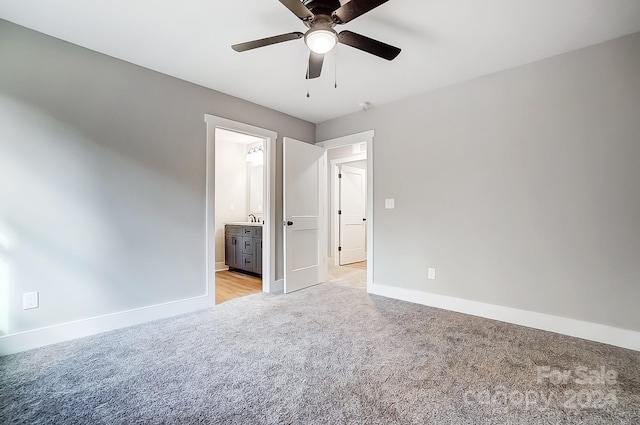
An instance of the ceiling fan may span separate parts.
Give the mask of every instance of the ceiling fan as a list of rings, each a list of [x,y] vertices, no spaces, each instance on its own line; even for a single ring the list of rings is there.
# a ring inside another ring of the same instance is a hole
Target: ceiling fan
[[[325,54],[332,50],[338,42],[391,61],[400,53],[401,49],[356,33],[346,30],[338,33],[333,28],[337,25],[342,25],[364,14],[389,0],[351,0],[343,5],[337,0],[278,0],[299,18],[309,28],[306,33],[294,32],[238,44],[231,46],[234,50],[240,52],[292,40],[303,38],[310,51],[309,63],[306,76],[307,79],[320,77]]]

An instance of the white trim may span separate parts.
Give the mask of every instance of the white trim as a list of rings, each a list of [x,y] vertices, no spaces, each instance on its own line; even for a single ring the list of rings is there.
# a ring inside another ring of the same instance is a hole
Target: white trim
[[[347,145],[358,144],[363,142],[367,142],[372,140],[374,136],[374,130],[367,130],[369,131],[362,132],[327,140],[326,141],[318,142],[315,145],[328,149],[339,147]],[[370,147],[368,144],[367,149],[368,153]]]
[[[144,323],[208,308],[214,306],[210,295],[197,297],[119,312],[31,330],[0,337],[0,356],[6,355],[65,341]]]
[[[229,269],[227,265],[226,265],[224,261],[220,262],[216,262],[215,265],[215,270],[216,272],[221,271],[225,271]]]
[[[210,272],[215,267],[212,263],[215,259],[215,129],[220,128],[259,137],[264,139],[264,180],[266,189],[264,193],[264,212],[263,216],[265,223],[262,236],[263,244],[263,270],[262,279],[264,292],[272,292],[272,286],[275,281],[275,208],[276,150],[277,132],[216,116],[205,114],[205,121],[207,125],[206,148],[207,155],[206,190],[206,256],[207,282],[215,295],[215,273]]]
[[[340,254],[338,250],[339,242],[339,216],[336,210],[339,209],[340,202],[339,193],[339,183],[338,179],[339,169],[338,165],[331,161],[331,165],[332,183],[331,192],[333,199],[333,203],[334,209],[330,212],[331,222],[331,230],[333,235],[329,243],[333,242],[330,247],[330,251],[332,256],[333,262],[329,262],[335,266],[339,266]]]
[[[371,284],[366,288],[369,293],[386,297],[453,311],[529,327],[608,344],[633,350],[640,351],[640,332],[618,328],[606,325],[546,314],[507,307],[469,300],[379,284]]]
[[[373,166],[374,160],[374,131],[371,130],[354,134],[316,143],[315,145],[328,149],[367,142],[367,150],[366,154],[367,164],[367,237],[367,287],[373,285],[374,279],[374,211],[374,195],[373,191],[374,181],[374,170]]]

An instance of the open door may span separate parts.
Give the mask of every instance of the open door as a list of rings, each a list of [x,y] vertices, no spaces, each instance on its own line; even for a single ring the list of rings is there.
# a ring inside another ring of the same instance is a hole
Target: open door
[[[340,201],[339,212],[339,228],[340,232],[339,249],[339,265],[345,265],[366,260],[366,183],[365,170],[343,165],[339,175],[339,197]]]
[[[326,151],[322,148],[286,137],[283,141],[283,182],[284,254],[284,292],[288,293],[321,283],[327,280],[328,273],[326,245],[327,231],[326,209],[327,197]]]

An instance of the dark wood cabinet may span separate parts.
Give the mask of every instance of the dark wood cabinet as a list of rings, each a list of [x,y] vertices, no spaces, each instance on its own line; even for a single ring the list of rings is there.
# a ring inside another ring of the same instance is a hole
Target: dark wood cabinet
[[[240,230],[235,228],[237,226],[225,226],[225,264],[232,268],[239,268],[242,263],[242,238]]]
[[[256,254],[254,256],[254,272],[257,273],[262,274],[262,239],[260,238],[254,238],[254,249]]]
[[[231,269],[235,269],[257,274],[262,275],[262,226],[225,225],[225,264]]]

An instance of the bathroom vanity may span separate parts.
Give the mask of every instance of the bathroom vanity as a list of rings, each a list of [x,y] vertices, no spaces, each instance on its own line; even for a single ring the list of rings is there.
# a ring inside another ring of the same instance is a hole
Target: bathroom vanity
[[[262,275],[262,223],[243,222],[241,223],[229,223],[225,225],[225,264],[232,270],[238,270],[258,275]]]

